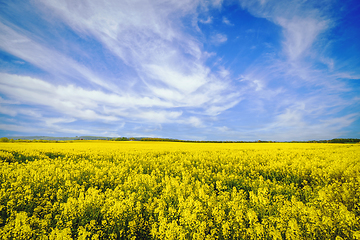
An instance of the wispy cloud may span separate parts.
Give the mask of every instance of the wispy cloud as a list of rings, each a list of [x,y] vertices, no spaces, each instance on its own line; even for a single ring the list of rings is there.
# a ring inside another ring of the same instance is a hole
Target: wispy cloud
[[[30,103],[40,105],[45,105],[51,107],[57,111],[67,115],[81,119],[101,119],[111,121],[119,120],[117,116],[127,116],[133,108],[144,107],[172,107],[171,103],[167,103],[155,98],[151,99],[146,97],[142,98],[141,97],[137,98],[129,96],[121,96],[113,94],[107,94],[101,91],[89,90],[71,85],[65,86],[56,86],[48,82],[30,77],[6,74],[0,73],[0,80],[1,88],[0,92],[8,96],[15,98],[22,103]],[[108,108],[112,109],[113,113],[118,112],[114,115],[106,114],[111,112]]]
[[[121,118],[125,118],[128,121],[145,120],[151,122],[167,122],[176,121],[182,115],[182,111],[173,111],[172,108],[177,107],[204,108],[204,113],[213,114],[218,114],[219,111],[229,108],[226,103],[234,101],[235,96],[216,98],[212,98],[201,93],[189,96],[189,99],[184,99],[182,95],[177,99],[172,98],[158,92],[156,97],[144,97],[133,95],[128,95],[124,96],[120,95],[106,93],[98,90],[89,90],[71,85],[65,86],[57,86],[39,79],[23,76],[0,73],[0,93],[16,99],[22,104],[33,104],[47,106],[64,115],[78,119],[112,121],[117,121]],[[224,86],[214,86],[213,89],[205,89],[205,93],[212,93],[216,96],[217,93],[223,91]],[[2,112],[13,116],[17,115],[16,108],[8,108],[2,107]],[[212,108],[217,108],[217,113],[213,112]],[[206,87],[212,87],[211,83]],[[149,110],[149,108],[158,110]],[[196,119],[195,117],[190,119]]]
[[[258,1],[240,0],[240,4],[246,9],[256,16],[268,19],[270,21],[282,27],[284,36],[283,47],[284,52],[290,60],[296,60],[299,56],[304,57],[304,53],[311,48],[319,35],[328,29],[331,25],[330,17],[327,16],[326,9],[320,9],[315,7],[312,3],[296,0],[291,3],[284,1],[276,1],[272,0],[266,1]],[[328,1],[323,1],[324,6]]]
[[[304,115],[299,111],[287,109],[286,112],[278,116],[275,122],[270,125],[266,129],[262,129],[264,133],[269,132],[266,137],[270,140],[273,136],[280,140],[301,140],[324,139],[330,139],[335,137],[340,136],[346,132],[342,130],[352,124],[360,115],[352,114],[346,115],[342,117],[336,117],[324,120],[322,120],[315,124],[312,122],[307,122]],[[275,131],[275,136],[273,134]],[[308,138],[312,137],[312,139]]]
[[[227,25],[232,26],[234,25],[225,17],[223,17],[222,22]]]
[[[108,1],[108,5],[92,1],[75,8],[70,0],[66,5],[55,1],[43,1],[45,5],[57,13],[60,18],[66,22],[76,31],[92,35],[119,57],[129,66],[135,70],[147,89],[159,92],[172,91],[182,99],[198,98],[208,98],[208,95],[214,95],[211,85],[221,82],[204,63],[204,54],[198,41],[180,29],[179,18],[189,14],[194,14],[199,3],[195,1],[184,1],[180,3],[176,1],[170,1],[166,4],[156,4],[145,1],[133,2],[126,2]],[[225,36],[219,35],[218,41],[223,42],[227,40]],[[218,93],[215,98],[222,97]]]
[[[203,24],[208,24],[212,23],[212,17],[209,16],[206,20],[200,19],[199,22]]]
[[[10,27],[0,22],[0,48],[5,50],[9,53],[22,59],[38,67],[39,68],[58,76],[63,76],[70,79],[80,81],[89,81],[107,89],[116,89],[116,86],[108,83],[99,77],[89,69],[83,66],[72,59],[54,50],[52,50],[38,43],[30,37],[36,38],[31,34],[11,24]]]
[[[226,35],[224,34],[218,33],[214,35],[211,38],[211,42],[216,45],[219,45],[226,42],[228,40]]]
[[[284,50],[286,54],[290,60],[295,60],[309,53],[306,52],[312,47],[315,40],[319,35],[323,31],[328,27],[328,22],[325,20],[308,17],[295,17],[291,19],[287,19],[279,17],[275,20],[279,25],[283,27],[284,31],[285,40],[283,44],[284,46]]]
[[[231,92],[228,87],[232,83],[223,81],[223,73],[213,72],[205,65],[206,53],[202,51],[200,43],[194,38],[181,29],[180,18],[190,14],[196,15],[196,7],[200,4],[194,1],[182,2],[174,1],[158,4],[145,1],[127,2],[109,1],[105,4],[95,1],[85,1],[81,5],[68,1],[63,2],[53,1],[35,1],[36,5],[43,9],[44,17],[51,20],[55,17],[64,22],[79,34],[94,37],[113,54],[122,60],[135,74],[126,76],[137,80],[133,86],[128,82],[122,87],[112,79],[107,79],[100,74],[95,73],[87,67],[80,64],[75,60],[39,43],[34,35],[10,23],[0,25],[1,37],[0,48],[52,74],[54,79],[42,79],[17,75],[1,74],[1,93],[23,103],[27,102],[48,106],[61,113],[77,119],[112,121],[117,121],[121,118],[127,121],[137,121],[141,119],[152,122],[166,122],[178,120],[186,108],[192,109],[196,108],[206,114],[214,114],[211,108],[215,107],[218,111],[225,110],[236,101],[236,94],[231,94],[232,98],[222,96],[227,92]],[[94,83],[103,88],[96,90],[88,90],[88,82]],[[216,40],[218,44],[226,41],[226,36],[218,34]],[[197,126],[201,125],[195,116],[190,121]],[[65,81],[59,83],[59,76],[64,76]],[[175,107],[184,109],[180,111],[170,109]],[[2,112],[10,113],[5,107]],[[11,111],[11,115],[17,114]]]
[[[271,107],[276,115],[273,121],[265,129],[259,130],[264,132],[269,131],[280,139],[289,139],[296,136],[301,140],[311,136],[324,138],[340,134],[341,130],[355,121],[355,115],[350,114],[339,118],[336,114],[355,103],[341,98],[341,94],[349,90],[345,86],[334,74],[334,60],[329,57],[322,56],[322,43],[326,38],[321,38],[334,24],[326,8],[320,9],[308,2],[294,1],[290,4],[285,1],[253,1],[241,0],[240,4],[251,13],[258,17],[264,18],[281,27],[283,36],[281,54],[264,56],[261,65],[257,62],[247,69],[242,79],[251,82],[258,93],[253,95],[261,99],[265,90],[276,93],[277,97],[273,96],[273,103]],[[325,69],[318,69],[319,63],[324,63],[329,67]],[[276,85],[280,91],[272,90],[268,87]],[[299,107],[300,102],[307,102]],[[326,134],[320,131],[328,132]],[[261,104],[269,104],[261,102]]]

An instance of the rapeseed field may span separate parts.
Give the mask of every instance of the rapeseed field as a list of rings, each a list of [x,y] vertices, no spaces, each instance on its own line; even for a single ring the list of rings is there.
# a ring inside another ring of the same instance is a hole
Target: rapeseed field
[[[2,239],[337,239],[360,239],[360,144],[280,143],[199,143],[76,141],[63,143],[0,143],[0,235]]]

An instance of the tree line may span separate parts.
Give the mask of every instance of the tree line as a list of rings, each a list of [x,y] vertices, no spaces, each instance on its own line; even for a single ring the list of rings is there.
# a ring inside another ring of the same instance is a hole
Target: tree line
[[[280,141],[264,141],[260,140],[254,141],[213,141],[209,140],[205,141],[197,140],[183,140],[167,138],[150,138],[144,137],[146,138],[122,137],[115,138],[103,138],[95,139],[97,138],[89,139],[84,140],[100,140],[117,141],[149,141],[172,142],[178,142],[201,143],[255,143],[253,142],[260,143],[269,143],[282,142]],[[360,139],[354,138],[337,138],[329,140],[321,140],[299,141],[289,141],[292,143],[359,143]],[[55,140],[46,140],[32,139],[34,140],[26,139],[10,139],[6,137],[0,138],[0,142],[65,142],[69,142],[65,140],[61,141]],[[74,140],[82,140],[84,139],[80,138]]]

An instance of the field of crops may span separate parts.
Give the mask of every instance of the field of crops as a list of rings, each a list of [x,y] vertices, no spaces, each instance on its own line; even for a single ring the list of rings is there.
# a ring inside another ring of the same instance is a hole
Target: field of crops
[[[64,143],[0,143],[0,236],[5,239],[282,239],[360,239],[360,144],[265,143],[198,143],[142,142],[77,141]]]

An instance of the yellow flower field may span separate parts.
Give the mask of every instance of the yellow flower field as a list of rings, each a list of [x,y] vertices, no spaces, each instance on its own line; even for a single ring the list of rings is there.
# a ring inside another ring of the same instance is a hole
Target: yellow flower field
[[[4,239],[280,239],[360,239],[360,144],[278,143],[201,143],[76,141],[63,143],[0,143],[0,236]]]

